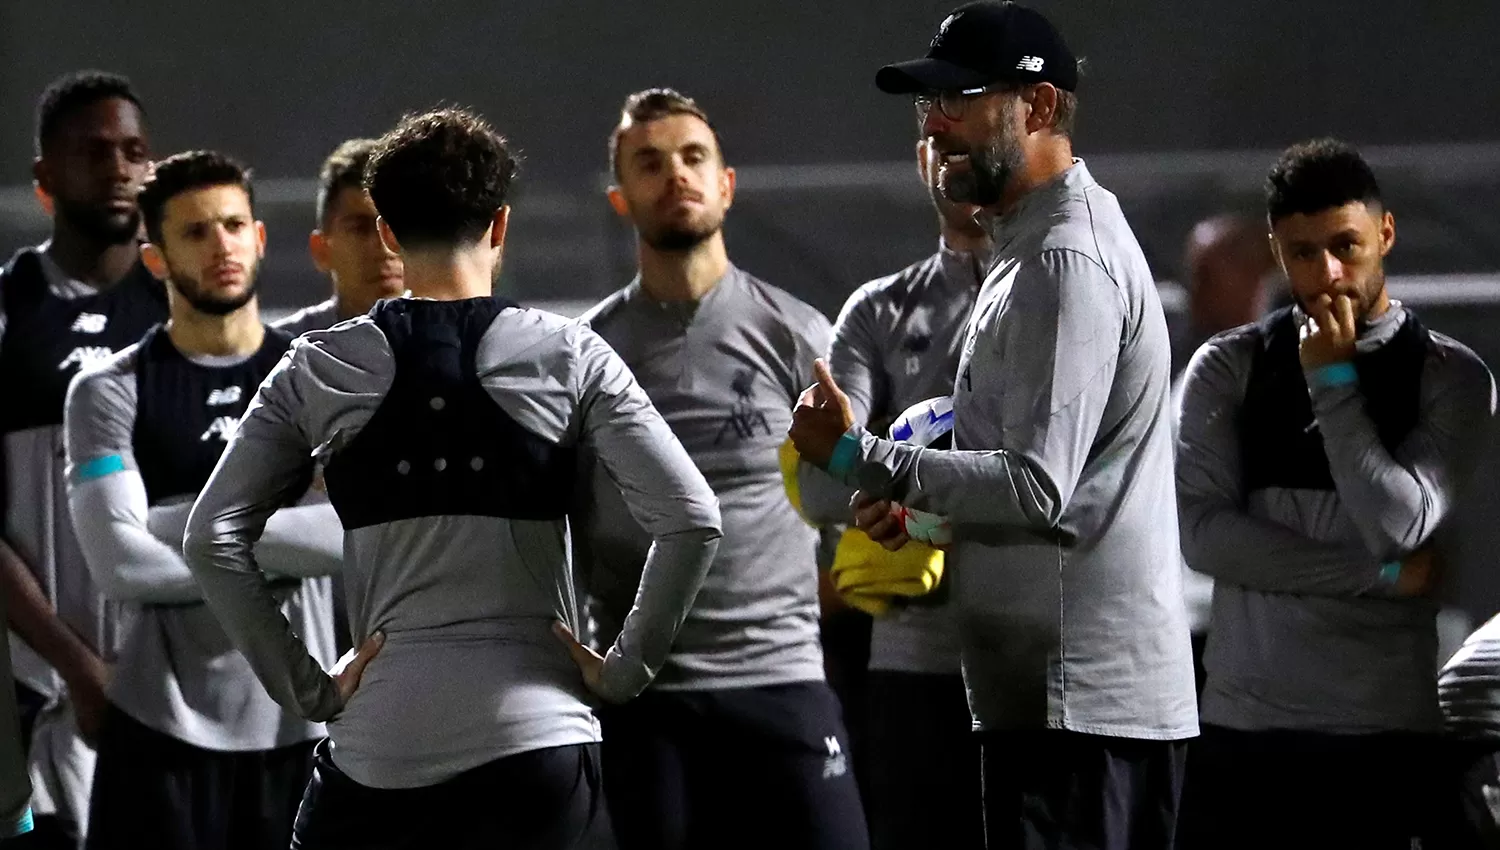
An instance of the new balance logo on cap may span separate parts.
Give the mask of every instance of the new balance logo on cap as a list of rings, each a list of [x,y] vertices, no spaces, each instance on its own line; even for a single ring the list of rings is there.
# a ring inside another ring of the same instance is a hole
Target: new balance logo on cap
[[[102,332],[107,328],[108,317],[104,315],[84,312],[78,315],[71,327],[72,331],[85,334],[97,334]]]
[[[231,386],[212,390],[207,401],[207,406],[221,406],[234,404],[240,401],[242,397],[242,388],[238,386]]]
[[[1016,66],[1016,69],[1036,73],[1041,72],[1045,64],[1043,58],[1035,56],[1023,56]]]
[[[200,437],[200,442],[205,442],[215,437],[226,442],[233,434],[237,428],[238,418],[230,416],[221,416],[214,419],[208,428]]]

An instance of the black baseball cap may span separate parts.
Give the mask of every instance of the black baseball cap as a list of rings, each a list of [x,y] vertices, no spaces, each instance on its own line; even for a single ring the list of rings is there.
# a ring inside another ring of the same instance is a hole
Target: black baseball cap
[[[914,94],[926,91],[951,91],[978,88],[999,82],[1032,83],[1046,82],[1070,92],[1076,89],[1078,79],[1077,62],[1058,31],[1042,13],[1016,3],[981,0],[958,7],[943,21],[924,58],[887,65],[876,74],[876,87],[889,94]]]

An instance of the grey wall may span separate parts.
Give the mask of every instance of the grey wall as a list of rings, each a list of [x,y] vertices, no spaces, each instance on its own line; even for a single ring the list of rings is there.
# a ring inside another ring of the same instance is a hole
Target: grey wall
[[[908,150],[913,131],[908,108],[873,91],[872,73],[883,61],[919,55],[953,0],[703,2],[691,0],[582,0],[566,3],[460,0],[426,4],[380,0],[358,3],[86,2],[82,0],[17,0],[0,4],[0,114],[8,118],[0,143],[1,183],[23,176],[30,153],[30,112],[37,93],[56,74],[81,66],[104,66],[131,74],[150,102],[160,150],[209,145],[237,152],[269,176],[306,175],[342,137],[379,132],[403,111],[446,101],[478,107],[522,146],[533,182],[587,180],[603,167],[603,139],[624,93],[651,84],[675,84],[702,100],[721,126],[733,160],[780,163],[892,159]],[[1082,147],[1096,151],[1274,147],[1304,135],[1334,131],[1364,144],[1500,138],[1500,112],[1492,108],[1500,77],[1492,42],[1500,30],[1500,5],[1479,0],[1330,0],[1239,2],[1232,0],[1036,0],[1060,25],[1090,69],[1082,92]]]

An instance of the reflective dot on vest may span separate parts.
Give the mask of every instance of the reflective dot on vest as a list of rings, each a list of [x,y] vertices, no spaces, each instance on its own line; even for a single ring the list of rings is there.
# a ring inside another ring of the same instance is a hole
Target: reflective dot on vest
[[[436,411],[441,411],[445,406],[445,400],[441,397],[433,397],[430,401],[430,407]]]
[[[480,457],[477,456],[472,458],[469,465],[473,471],[477,472],[483,469],[484,464],[484,460]]]
[[[433,468],[437,471],[441,472],[445,470],[447,465],[446,459],[441,457],[434,460],[433,464]]]
[[[409,462],[405,460],[402,460],[397,463],[396,468],[399,475],[407,475],[410,471],[411,466]]]

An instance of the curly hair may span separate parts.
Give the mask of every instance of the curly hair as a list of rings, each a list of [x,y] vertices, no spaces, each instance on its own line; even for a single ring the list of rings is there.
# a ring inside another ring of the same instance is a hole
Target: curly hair
[[[505,139],[480,117],[463,109],[442,109],[407,116],[377,142],[364,171],[364,184],[376,207],[396,237],[405,247],[458,246],[477,239],[488,229],[496,212],[506,204],[519,166]]]
[[[253,211],[254,197],[250,170],[235,159],[215,151],[200,150],[175,154],[156,164],[153,175],[143,186],[137,198],[149,240],[158,245],[162,244],[162,226],[166,205],[171,199],[188,191],[219,186],[237,186],[245,191]]]
[[[658,120],[675,115],[689,115],[697,118],[707,125],[714,138],[721,164],[724,160],[722,144],[718,132],[704,110],[691,98],[671,88],[653,88],[636,92],[628,96],[622,108],[620,119],[611,134],[610,143],[610,169],[617,179],[620,175],[618,157],[623,136],[632,126]]]
[[[357,138],[344,141],[327,157],[320,171],[316,203],[316,217],[320,227],[327,228],[334,203],[340,192],[347,188],[363,190],[364,169],[377,143],[376,139]]]
[[[68,73],[49,84],[39,99],[36,110],[36,134],[34,140],[37,155],[41,155],[53,142],[62,123],[75,112],[100,101],[119,98],[132,103],[144,116],[145,110],[129,79],[116,73],[93,70]]]
[[[1272,223],[1294,214],[1309,214],[1355,202],[1362,202],[1373,207],[1382,206],[1381,191],[1372,169],[1352,145],[1333,138],[1322,138],[1302,142],[1289,147],[1280,157],[1269,173],[1265,188],[1268,217]]]

